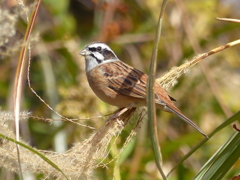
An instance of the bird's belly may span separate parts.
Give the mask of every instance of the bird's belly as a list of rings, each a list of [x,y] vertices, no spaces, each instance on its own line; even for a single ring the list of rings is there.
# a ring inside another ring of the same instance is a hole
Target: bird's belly
[[[142,101],[144,100],[139,100],[135,98],[130,97],[123,95],[121,95],[109,92],[110,91],[105,91],[99,92],[95,92],[98,97],[103,101],[111,105],[119,107],[127,107],[131,105],[131,106],[136,107],[140,107],[145,105],[146,104]]]

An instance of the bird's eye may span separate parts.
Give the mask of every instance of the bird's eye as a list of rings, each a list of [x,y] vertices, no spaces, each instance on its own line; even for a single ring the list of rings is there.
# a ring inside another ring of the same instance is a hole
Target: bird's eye
[[[102,49],[99,45],[97,48],[97,51],[101,51]]]

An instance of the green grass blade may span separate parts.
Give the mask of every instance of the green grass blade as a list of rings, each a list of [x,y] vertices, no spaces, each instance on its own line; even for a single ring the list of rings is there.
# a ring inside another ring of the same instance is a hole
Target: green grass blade
[[[156,34],[155,42],[151,60],[150,69],[147,87],[147,101],[148,115],[149,121],[148,119],[148,124],[150,136],[151,138],[152,146],[154,153],[157,166],[162,177],[165,180],[166,178],[161,166],[162,158],[161,152],[158,139],[157,126],[155,106],[154,86],[155,80],[156,69],[156,65],[158,49],[159,42],[161,34],[162,17],[166,4],[167,0],[163,0],[162,6],[160,12],[157,29]]]
[[[229,125],[230,124],[235,121],[238,121],[240,118],[240,111],[238,112],[234,115],[228,119],[216,128],[213,132],[209,134],[209,139],[214,135],[222,129]],[[173,169],[169,172],[167,176],[169,176],[171,173],[172,172],[182,163],[189,157],[198,149],[204,145],[208,140],[208,139],[205,139],[203,140],[197,145],[188,153],[182,158],[182,160],[177,163]]]
[[[204,166],[200,171],[195,177],[194,179],[196,180],[201,179],[215,180],[219,180],[223,178],[223,177],[235,163],[239,158],[240,156],[240,134],[239,132],[235,132],[224,145],[220,148]]]

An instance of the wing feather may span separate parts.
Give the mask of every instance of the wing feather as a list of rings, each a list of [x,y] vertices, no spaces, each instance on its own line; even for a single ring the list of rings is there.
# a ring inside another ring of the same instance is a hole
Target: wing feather
[[[126,64],[119,60],[120,61],[117,61],[111,62],[111,66],[104,64],[100,65],[100,69],[102,70],[103,74],[107,80],[109,85],[109,88],[123,95],[125,95],[130,96],[135,98],[146,99],[146,84],[148,79],[148,75]],[[169,96],[166,92],[159,84],[155,83],[155,95],[155,99],[157,104],[164,106],[168,103],[170,102],[171,104],[171,100]]]
[[[140,71],[131,67],[124,63],[120,61],[115,61],[117,62],[111,62],[111,67],[110,67],[105,64],[101,64],[100,68],[103,72],[103,74],[107,79],[109,83],[109,88],[110,88],[119,93],[123,95],[127,95],[132,97],[139,98],[143,99],[146,98],[146,83],[140,79],[142,78],[147,79],[147,75]]]

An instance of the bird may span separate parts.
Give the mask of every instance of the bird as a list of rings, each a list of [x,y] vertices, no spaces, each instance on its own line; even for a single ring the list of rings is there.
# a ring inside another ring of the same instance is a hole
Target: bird
[[[125,63],[119,59],[111,48],[106,44],[102,42],[92,42],[85,46],[85,47],[79,54],[85,57],[85,67],[86,75],[89,85],[93,91],[100,99],[106,103],[120,108],[133,107],[137,107],[146,106],[146,90],[148,75],[141,71]],[[173,113],[189,124],[193,127],[204,136],[208,138],[208,136],[191,120],[187,117],[174,105],[173,101],[177,101],[168,94],[156,81],[154,84],[154,92],[156,108],[168,112]]]

